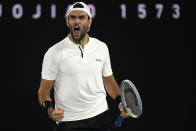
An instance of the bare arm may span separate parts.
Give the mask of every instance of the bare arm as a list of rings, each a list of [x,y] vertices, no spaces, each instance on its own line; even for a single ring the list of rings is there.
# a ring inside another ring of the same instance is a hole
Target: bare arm
[[[41,79],[41,82],[40,87],[38,91],[38,93],[39,103],[41,104],[45,101],[52,101],[51,97],[50,96],[50,92],[54,84],[54,81],[53,80],[49,80]],[[48,115],[54,120],[59,122],[62,121],[62,120],[64,116],[64,111],[63,109],[59,107],[56,109],[54,110],[51,106],[48,110]]]
[[[118,84],[115,79],[113,75],[107,77],[103,77],[104,85],[105,88],[108,94],[114,99],[118,96],[120,95],[120,89]]]
[[[120,88],[115,79],[113,75],[112,75],[108,77],[103,77],[104,85],[106,90],[110,96],[114,99],[116,99],[116,97],[120,95]],[[118,107],[121,112],[121,116],[123,116],[125,118],[129,117],[129,116],[127,112],[123,107],[121,101],[118,106]]]
[[[38,91],[38,95],[39,103],[41,104],[45,101],[52,101],[52,100],[50,96],[50,92],[54,84],[54,81],[53,80],[49,80],[41,79],[40,87]],[[52,110],[54,109],[50,108],[48,110],[48,114],[51,114]]]
[[[52,101],[50,96],[50,92],[54,84],[54,81],[53,80],[49,80],[41,79],[41,82],[40,87],[38,91],[39,104],[40,103],[41,105],[44,101],[48,100],[46,101]]]

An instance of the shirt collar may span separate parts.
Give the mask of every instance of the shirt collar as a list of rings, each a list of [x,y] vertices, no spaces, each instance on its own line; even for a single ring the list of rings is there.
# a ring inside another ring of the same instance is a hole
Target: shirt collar
[[[81,44],[77,44],[70,40],[70,39],[67,35],[66,39],[67,43],[72,47],[77,47],[77,49],[80,45]],[[89,41],[88,42],[84,47],[84,48],[88,48],[91,44],[91,37],[89,35]]]

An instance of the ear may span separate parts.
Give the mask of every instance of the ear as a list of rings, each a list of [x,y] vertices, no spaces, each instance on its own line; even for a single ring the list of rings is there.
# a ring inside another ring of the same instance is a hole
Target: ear
[[[66,18],[66,23],[68,27],[69,25],[68,18]]]
[[[90,29],[90,27],[92,23],[92,19],[89,19],[89,23],[88,26]]]

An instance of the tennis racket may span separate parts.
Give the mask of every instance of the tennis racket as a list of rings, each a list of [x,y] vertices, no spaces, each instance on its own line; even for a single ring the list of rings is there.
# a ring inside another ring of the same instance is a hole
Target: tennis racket
[[[120,86],[121,98],[122,104],[125,110],[127,111],[128,115],[129,115],[133,118],[137,118],[141,116],[143,108],[142,107],[142,102],[139,94],[134,84],[129,80],[126,80],[122,81]],[[117,127],[121,127],[122,121],[123,123],[124,117],[120,115],[119,116],[115,122],[115,126]]]

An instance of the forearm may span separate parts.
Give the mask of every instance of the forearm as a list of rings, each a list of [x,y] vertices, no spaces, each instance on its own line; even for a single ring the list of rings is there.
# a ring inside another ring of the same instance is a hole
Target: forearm
[[[114,83],[112,84],[109,86],[109,84],[107,88],[106,86],[106,89],[109,95],[114,99],[118,96],[120,95],[120,89],[118,85]]]
[[[38,99],[41,106],[44,111],[45,112],[50,116],[54,109],[54,104],[53,106],[52,100],[50,96],[50,92],[52,87],[53,87],[54,81],[51,81],[42,79],[40,85],[40,87],[38,91]]]
[[[51,89],[53,86],[54,82],[52,81],[42,79],[40,85],[40,87],[38,91],[38,99],[40,104],[41,104],[45,101],[52,101],[51,96],[50,98],[50,93]]]
[[[120,94],[120,89],[118,84],[115,79],[113,75],[112,76],[106,77],[104,77],[104,85],[107,92],[114,100],[117,96],[121,95]]]
[[[50,96],[51,95],[49,95],[39,92],[38,95],[38,99],[40,104],[41,104],[45,101],[52,101],[52,100]]]
[[[50,96],[50,95],[47,94],[42,92],[43,91],[39,91],[38,93],[38,97],[40,105],[42,106],[43,103],[47,101],[53,102],[52,101],[52,100]],[[50,117],[53,110],[54,110],[53,107],[49,107],[46,111],[47,112]]]

